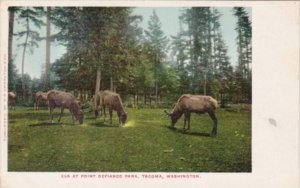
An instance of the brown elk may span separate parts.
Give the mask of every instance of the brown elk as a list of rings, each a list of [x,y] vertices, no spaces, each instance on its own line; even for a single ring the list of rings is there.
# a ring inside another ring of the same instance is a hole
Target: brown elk
[[[164,112],[171,118],[171,124],[173,128],[178,119],[184,114],[184,130],[186,130],[186,121],[188,125],[187,131],[188,130],[190,130],[190,119],[191,113],[201,114],[208,113],[210,117],[213,121],[213,128],[211,133],[214,137],[217,133],[217,119],[215,115],[215,113],[217,106],[217,101],[211,97],[209,96],[196,95],[184,94],[179,99],[172,112],[170,113],[165,110]]]
[[[11,109],[15,110],[15,105],[16,95],[12,92],[8,92],[9,107]]]
[[[97,94],[95,98],[96,102],[95,102],[96,107],[94,107],[95,109],[95,113],[96,117],[97,117],[99,109],[99,105],[102,110],[103,110],[104,116],[104,122],[105,120],[105,115],[106,117],[105,109],[107,106],[109,110],[110,120],[110,124],[112,124],[112,114],[113,110],[116,111],[119,119],[119,123],[122,125],[125,124],[127,117],[127,115],[122,104],[122,101],[119,95],[119,94],[106,90],[104,91],[99,91]]]
[[[48,105],[51,122],[53,122],[53,111],[55,107],[59,107],[61,108],[61,112],[58,120],[59,122],[61,118],[64,110],[64,108],[68,108],[72,116],[73,124],[75,123],[74,119],[74,115],[77,121],[78,120],[81,125],[83,123],[84,115],[82,110],[81,110],[79,105],[76,99],[71,93],[63,92],[64,91],[50,90],[47,95]]]
[[[40,103],[42,102],[46,102],[48,101],[47,96],[47,92],[43,92],[39,91],[35,94],[35,110],[38,110],[39,106]]]

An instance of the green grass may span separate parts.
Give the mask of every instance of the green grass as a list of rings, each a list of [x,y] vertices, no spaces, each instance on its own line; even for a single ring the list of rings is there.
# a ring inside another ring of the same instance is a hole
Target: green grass
[[[217,115],[219,123],[217,137],[209,137],[212,127],[212,122],[207,115],[192,115],[191,124],[191,132],[187,133],[182,132],[183,117],[176,124],[177,129],[169,129],[170,120],[164,114],[162,109],[128,109],[128,123],[123,127],[119,127],[115,111],[112,126],[101,119],[95,119],[92,113],[85,112],[85,120],[83,125],[73,124],[69,113],[66,109],[61,123],[49,124],[48,111],[44,110],[35,111],[28,108],[16,107],[16,111],[9,111],[8,171],[27,171],[50,172],[66,171],[81,172],[251,172],[251,111],[229,111],[218,108]],[[56,117],[60,110],[55,109]]]

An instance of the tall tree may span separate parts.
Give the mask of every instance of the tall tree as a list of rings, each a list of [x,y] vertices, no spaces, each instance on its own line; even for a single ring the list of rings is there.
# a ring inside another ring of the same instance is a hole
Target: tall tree
[[[242,100],[252,101],[251,100],[251,77],[252,47],[252,29],[251,22],[249,18],[248,14],[245,8],[241,7],[234,7],[233,10],[234,14],[237,18],[236,29],[238,36],[237,34],[237,39],[236,39],[238,47],[238,65],[236,74],[239,81],[238,82],[240,85],[242,93],[240,94],[243,99]]]
[[[186,93],[186,92],[190,93],[191,91],[190,84],[191,80],[187,68],[188,55],[188,50],[187,45],[188,47],[188,41],[186,35],[186,31],[184,31],[182,17],[180,17],[179,20],[179,31],[177,35],[175,36],[171,36],[172,40],[172,55],[175,59],[174,60],[176,63],[177,69],[179,76],[180,82],[179,89],[180,93]]]
[[[46,29],[46,52],[45,69],[45,75],[44,90],[47,91],[50,89],[50,54],[51,36],[51,7],[47,7],[47,12]]]
[[[211,68],[210,60],[211,56],[211,50],[210,15],[210,8],[206,7],[193,7],[188,9],[183,13],[182,18],[185,24],[187,24],[187,33],[189,40],[189,57],[190,61],[189,63],[191,72],[193,93],[202,93],[206,94],[206,90],[207,80],[208,79],[207,75],[210,74]]]
[[[10,91],[15,90],[15,88],[17,77],[18,76],[17,73],[16,67],[13,61],[12,54],[13,39],[14,29],[14,25],[15,15],[20,9],[21,8],[13,7],[9,7],[8,12],[9,10],[9,27],[8,46],[8,76],[9,74],[8,81],[8,88]]]
[[[150,49],[149,53],[151,53],[151,61],[153,62],[154,66],[155,87],[155,99],[156,105],[158,104],[159,90],[159,85],[161,72],[159,71],[163,69],[163,65],[162,63],[164,60],[166,56],[166,51],[165,51],[167,47],[168,41],[167,37],[164,34],[161,28],[161,23],[154,9],[153,12],[148,23],[148,30],[145,31],[146,34],[146,38],[150,45]]]
[[[67,49],[67,53],[58,61],[55,63],[54,68],[60,78],[59,83],[63,85],[69,84],[68,88],[72,88],[78,90],[94,90],[93,93],[99,91],[101,82],[101,88],[109,88],[110,85],[115,88],[125,82],[130,70],[131,65],[137,62],[135,55],[138,49],[136,46],[135,33],[131,31],[136,29],[133,24],[138,17],[130,15],[130,8],[107,8],[103,7],[99,8],[91,7],[77,7],[75,8],[62,8],[55,10],[55,16],[54,23],[61,31],[54,37],[59,41],[64,43]],[[88,78],[78,83],[73,84],[66,82],[77,82],[74,78],[78,76]]]
[[[173,49],[179,69],[179,74],[181,75],[181,82],[184,87],[183,91],[192,93],[212,95],[218,99],[218,96],[223,86],[224,80],[228,79],[230,72],[226,73],[226,71],[232,70],[227,53],[227,48],[222,38],[222,34],[220,28],[220,22],[219,20],[221,16],[219,12],[216,8],[208,7],[194,7],[190,8],[184,9],[180,18],[183,25],[184,31],[180,31],[176,37],[173,37]]]
[[[9,39],[8,46],[8,59],[10,63],[12,60],[12,51],[13,41],[14,25],[15,15],[20,9],[21,8],[13,7],[9,7],[8,12],[9,10],[9,32],[8,41]]]
[[[44,24],[40,17],[43,9],[41,7],[29,8],[31,7],[27,7],[25,8],[20,10],[20,14],[18,16],[18,20],[22,22],[25,29],[25,30],[21,31],[16,34],[19,38],[21,38],[25,37],[25,41],[22,43],[17,46],[19,46],[23,47],[22,60],[21,76],[22,84],[22,89],[24,92],[22,96],[22,99],[24,103],[25,91],[24,68],[25,62],[25,54],[29,48],[29,52],[33,53],[33,49],[34,47],[38,47],[38,42],[40,39],[39,32],[32,29],[32,25],[37,26],[35,27],[39,28]]]

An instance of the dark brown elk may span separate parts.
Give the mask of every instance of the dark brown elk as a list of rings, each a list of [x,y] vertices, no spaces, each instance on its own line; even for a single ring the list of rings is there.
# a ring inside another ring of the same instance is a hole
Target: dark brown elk
[[[39,104],[43,103],[41,102],[45,102],[49,101],[47,99],[47,92],[43,92],[39,91],[35,94],[35,110],[38,110],[39,106]]]
[[[122,125],[125,124],[127,117],[127,115],[122,104],[122,101],[119,95],[119,94],[106,90],[104,91],[100,91],[98,92],[96,98],[95,96],[96,101],[96,105],[95,112],[96,116],[98,115],[99,107],[103,110],[104,118],[104,122],[105,120],[105,115],[106,117],[105,109],[107,106],[109,110],[110,120],[110,124],[112,124],[112,114],[113,110],[116,111],[119,119],[119,123]]]
[[[73,124],[75,123],[74,118],[75,117],[79,122],[81,124],[83,123],[84,115],[82,110],[81,110],[79,105],[76,99],[71,93],[63,92],[64,91],[50,90],[47,95],[48,105],[51,122],[53,123],[53,112],[54,108],[59,107],[61,108],[61,112],[59,117],[58,122],[60,121],[64,110],[64,108],[70,109],[69,110],[72,116]]]
[[[170,113],[165,110],[165,112],[171,119],[171,124],[173,128],[178,119],[184,114],[184,130],[186,130],[186,121],[188,125],[187,131],[188,130],[190,130],[190,119],[191,113],[201,114],[208,113],[210,117],[213,121],[213,128],[211,133],[214,137],[217,133],[217,119],[215,113],[217,106],[217,101],[211,97],[209,96],[196,95],[184,94],[179,99],[172,112]]]
[[[15,105],[16,95],[12,92],[8,92],[9,107],[11,109],[15,110]]]

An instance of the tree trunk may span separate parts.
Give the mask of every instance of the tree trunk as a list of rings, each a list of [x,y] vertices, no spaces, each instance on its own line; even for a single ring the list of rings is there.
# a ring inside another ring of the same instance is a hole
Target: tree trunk
[[[206,87],[207,83],[207,72],[205,72],[204,75],[204,89],[203,92],[205,96],[206,94],[206,89],[207,85]]]
[[[45,72],[45,84],[44,88],[46,92],[47,91],[50,89],[50,46],[51,42],[50,37],[51,26],[50,23],[51,7],[47,7],[47,22],[46,31],[46,55]]]
[[[25,41],[24,46],[22,57],[22,64],[21,73],[22,89],[22,102],[24,102],[25,94],[25,87],[24,72],[25,55],[26,51],[27,45],[29,34],[29,21],[27,17],[26,22],[27,30],[26,37]]]
[[[96,82],[95,93],[94,100],[94,104],[95,108],[97,104],[96,97],[99,90],[100,92],[100,88],[101,84],[100,86],[101,82],[101,70],[99,69],[97,71]]]
[[[12,57],[12,53],[13,37],[14,21],[14,12],[13,7],[9,12],[9,35],[8,40],[9,38],[8,49],[8,57],[9,63],[11,63]]]
[[[157,107],[158,103],[158,83],[156,80],[155,87],[155,104]]]
[[[110,80],[110,91],[114,92],[112,91],[114,91],[113,83],[113,79],[111,75]]]
[[[136,93],[135,96],[136,104],[136,108],[138,108],[139,98],[138,97],[138,93]]]

